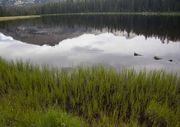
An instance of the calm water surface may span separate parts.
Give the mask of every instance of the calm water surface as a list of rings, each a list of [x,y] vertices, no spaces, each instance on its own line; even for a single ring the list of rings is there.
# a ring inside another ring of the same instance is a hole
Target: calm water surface
[[[0,22],[0,56],[8,60],[15,60],[20,59],[24,61],[29,61],[33,63],[43,64],[47,64],[51,66],[71,68],[75,66],[84,65],[92,66],[101,64],[113,67],[118,69],[123,67],[139,69],[164,69],[168,71],[180,72],[180,17],[164,17],[128,16],[61,16],[55,17],[44,17],[40,19],[33,20],[4,22]]]

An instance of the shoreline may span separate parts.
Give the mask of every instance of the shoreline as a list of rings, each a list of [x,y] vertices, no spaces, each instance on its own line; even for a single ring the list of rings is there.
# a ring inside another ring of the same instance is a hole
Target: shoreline
[[[74,16],[78,15],[83,16],[87,15],[91,16],[95,15],[93,16],[100,15],[114,15],[118,16],[119,14],[119,16],[124,15],[132,15],[147,16],[178,16],[178,17],[180,16],[180,12],[91,12],[87,13],[65,13],[49,14],[34,15],[22,16],[10,16],[0,17],[0,22],[5,21],[21,20],[25,19],[29,19],[38,18],[46,16],[67,16],[65,15],[70,16]]]

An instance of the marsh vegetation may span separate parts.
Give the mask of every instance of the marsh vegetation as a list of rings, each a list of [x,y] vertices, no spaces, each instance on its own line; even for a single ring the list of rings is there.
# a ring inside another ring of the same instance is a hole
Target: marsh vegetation
[[[180,120],[180,78],[175,74],[167,73],[163,71],[149,71],[143,70],[139,72],[132,70],[123,69],[119,72],[111,68],[104,68],[103,66],[87,67],[81,67],[70,70],[56,68],[52,69],[46,66],[41,66],[20,62],[8,62],[0,58],[0,126],[23,127],[73,127],[93,126],[96,127],[137,126],[149,127],[153,126],[166,127],[179,127],[180,125],[179,118]]]

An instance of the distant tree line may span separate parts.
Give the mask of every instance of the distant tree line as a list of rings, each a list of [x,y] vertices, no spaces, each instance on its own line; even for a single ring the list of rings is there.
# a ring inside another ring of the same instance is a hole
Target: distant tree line
[[[79,0],[75,1],[71,0],[67,0],[66,2],[60,3],[52,3],[44,5],[41,8],[41,13],[50,13],[69,12],[123,12],[143,12],[141,11],[156,12],[158,11],[165,12],[180,11],[180,0]]]
[[[40,14],[41,12],[41,6],[37,5],[39,6],[20,6],[22,7],[15,6],[11,6],[7,7],[6,5],[6,7],[2,6],[0,6],[0,16],[12,16],[27,15],[33,15]]]
[[[144,11],[149,12],[175,12],[180,11],[180,0],[65,0],[67,1],[56,3],[52,3],[41,5],[28,6],[16,7],[6,7],[0,6],[0,16],[13,15],[21,15],[38,14],[42,14],[59,13],[63,13],[82,12],[140,12]]]

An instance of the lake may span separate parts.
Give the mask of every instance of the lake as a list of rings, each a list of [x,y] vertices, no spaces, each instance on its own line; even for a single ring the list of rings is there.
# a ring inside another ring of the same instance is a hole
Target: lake
[[[22,60],[37,64],[44,64],[55,67],[71,68],[73,67],[82,65],[87,66],[101,65],[108,66],[118,69],[125,68],[143,69],[145,68],[150,70],[154,69],[171,71],[179,73],[180,71],[180,17],[172,16],[131,16],[133,15],[125,16],[117,16],[103,15],[93,16],[79,15],[72,16],[51,16],[28,20],[20,20],[16,21],[0,22],[0,57],[9,60]]]

